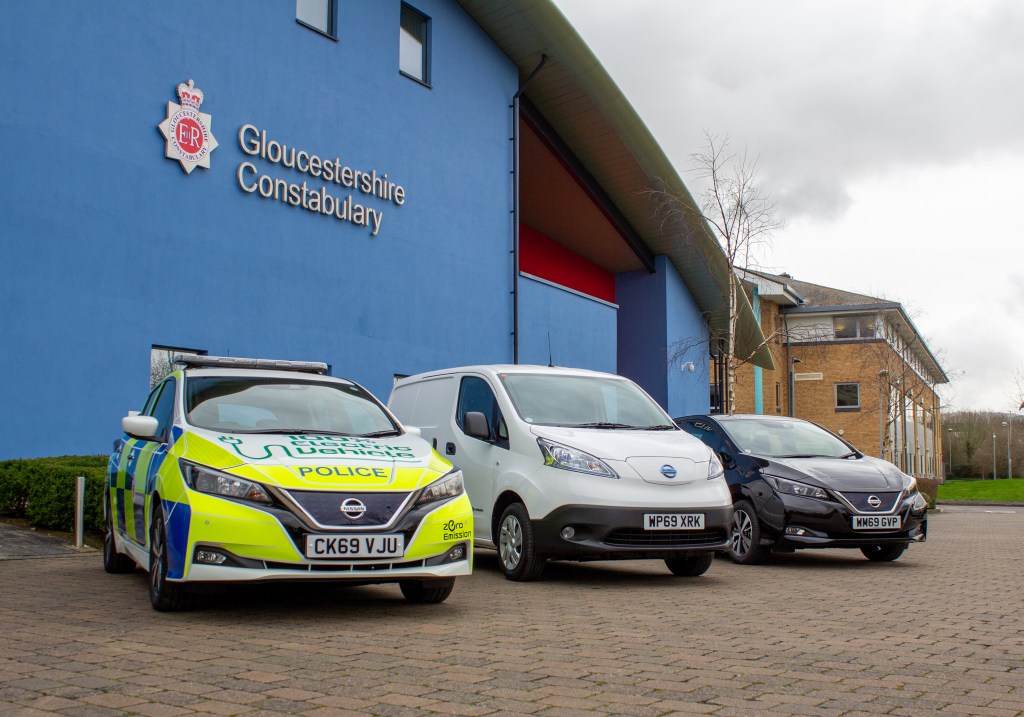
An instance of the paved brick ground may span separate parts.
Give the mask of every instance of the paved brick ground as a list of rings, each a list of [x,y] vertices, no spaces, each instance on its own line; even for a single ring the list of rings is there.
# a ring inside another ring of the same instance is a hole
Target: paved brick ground
[[[155,717],[200,714],[409,715],[438,714],[627,715],[1018,715],[1024,713],[1024,638],[1021,627],[1024,587],[1024,510],[1013,513],[948,512],[931,517],[931,538],[893,564],[873,564],[851,552],[784,555],[765,567],[741,568],[719,560],[702,579],[679,579],[655,562],[553,566],[542,584],[519,585],[500,578],[491,553],[480,554],[475,575],[460,582],[447,604],[421,607],[406,606],[396,587],[281,586],[210,596],[199,611],[158,615],[148,606],[145,575],[105,576],[97,554],[0,561],[0,715],[144,715]]]

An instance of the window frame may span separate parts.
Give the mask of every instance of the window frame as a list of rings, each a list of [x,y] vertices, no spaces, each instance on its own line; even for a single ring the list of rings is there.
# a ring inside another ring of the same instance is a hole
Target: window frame
[[[834,384],[834,403],[836,412],[855,412],[861,410],[860,391],[860,386],[859,382],[854,382],[848,381],[846,382],[838,382]],[[856,405],[840,406],[839,401],[839,388],[842,386],[856,386]]]
[[[836,340],[855,340],[874,339],[878,337],[878,319],[877,315],[869,313],[865,314],[845,314],[832,317],[833,323],[833,338]],[[845,320],[853,324],[854,332],[854,336],[839,336],[836,324],[840,320]],[[873,331],[869,334],[862,332],[862,327],[866,332],[867,327],[866,324],[870,321],[873,325]]]
[[[432,37],[432,25],[431,18],[408,3],[402,2],[400,6],[400,12],[399,59],[399,74],[425,87],[432,89],[431,79],[432,69],[431,55]],[[416,77],[402,69],[402,54],[401,35],[403,31],[402,20],[407,12],[417,17],[423,24],[423,31],[421,57],[423,78]]]
[[[485,377],[477,375],[467,375],[462,377],[459,383],[459,388],[455,411],[455,422],[460,431],[467,437],[504,448],[509,449],[510,445],[508,431],[508,424],[504,417],[494,388]],[[464,402],[468,382],[478,381],[484,385],[489,392],[493,403],[490,415],[485,415],[488,425],[489,439],[485,441],[466,433],[464,415],[465,417]],[[500,430],[503,425],[505,432],[503,437]]]
[[[298,17],[298,0],[296,1],[296,23],[320,35],[336,42],[338,41],[337,24],[337,0],[325,0],[327,3],[327,17],[329,28],[325,30],[307,22]]]

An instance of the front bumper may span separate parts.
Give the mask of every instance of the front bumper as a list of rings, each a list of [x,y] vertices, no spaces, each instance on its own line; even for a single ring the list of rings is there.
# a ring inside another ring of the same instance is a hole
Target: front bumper
[[[181,580],[188,582],[241,582],[287,580],[323,580],[377,583],[409,579],[443,578],[472,574],[472,511],[466,494],[449,501],[411,509],[387,530],[369,528],[357,531],[327,530],[307,525],[292,512],[279,508],[260,508],[190,491],[191,508],[186,547],[181,558],[184,564]],[[307,558],[305,554],[306,537],[311,534],[343,536],[355,532],[366,534],[404,534],[405,550],[401,557],[377,559]],[[202,551],[218,553],[225,558],[220,564],[210,564],[197,559]]]
[[[732,506],[688,508],[667,508],[663,506],[644,508],[632,507],[628,508],[578,505],[568,505],[556,509],[543,518],[531,521],[537,552],[545,558],[579,560],[644,559],[661,559],[724,549],[729,545],[729,530],[732,520]],[[646,513],[665,514],[704,514],[704,528],[692,530],[644,530],[644,517]],[[565,527],[572,527],[574,535],[570,538],[563,538],[561,534]]]
[[[877,545],[922,542],[927,538],[927,508],[915,509],[913,495],[905,498],[894,512],[884,514],[900,516],[901,528],[896,531],[874,530],[854,530],[852,526],[852,516],[859,515],[840,503],[786,495],[777,497],[782,509],[775,514],[782,516],[782,521],[771,527],[776,534],[775,548],[859,548]]]

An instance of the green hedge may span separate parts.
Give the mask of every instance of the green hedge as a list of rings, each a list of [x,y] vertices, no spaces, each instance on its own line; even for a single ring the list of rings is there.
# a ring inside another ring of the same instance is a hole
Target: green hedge
[[[50,529],[70,531],[74,530],[75,492],[76,476],[84,475],[86,479],[85,504],[85,525],[87,529],[103,530],[103,499],[107,474],[108,456],[62,456],[62,457],[0,461],[0,514],[27,518],[37,525]]]

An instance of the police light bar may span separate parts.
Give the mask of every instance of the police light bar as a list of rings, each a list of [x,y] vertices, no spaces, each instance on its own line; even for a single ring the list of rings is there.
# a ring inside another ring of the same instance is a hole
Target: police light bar
[[[178,365],[189,367],[211,367],[249,369],[267,369],[326,374],[329,366],[322,362],[296,361],[199,355],[179,355],[175,356],[173,362]]]

